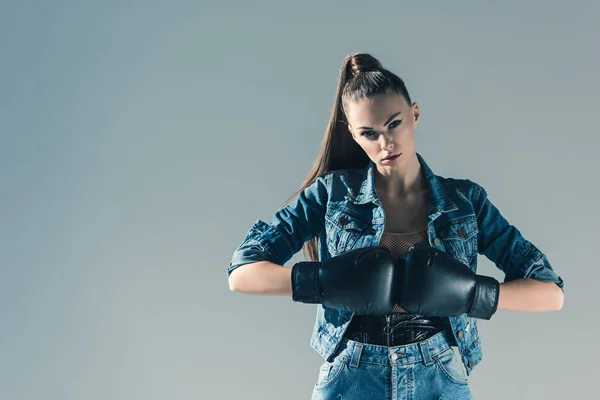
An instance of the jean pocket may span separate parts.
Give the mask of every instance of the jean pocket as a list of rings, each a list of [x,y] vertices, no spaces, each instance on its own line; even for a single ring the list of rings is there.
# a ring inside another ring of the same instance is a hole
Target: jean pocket
[[[316,390],[326,389],[338,381],[343,374],[347,367],[349,360],[346,358],[338,355],[330,362],[326,361],[321,365],[315,387]]]
[[[451,381],[455,383],[467,385],[468,383],[468,376],[459,356],[452,347],[433,357],[435,360],[437,366],[443,375]]]

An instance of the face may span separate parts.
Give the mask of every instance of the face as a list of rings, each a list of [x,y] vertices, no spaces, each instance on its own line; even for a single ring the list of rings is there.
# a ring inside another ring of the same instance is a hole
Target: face
[[[403,96],[393,94],[391,95],[386,94],[370,99],[364,99],[347,105],[347,111],[348,127],[354,139],[368,156],[375,164],[379,170],[385,173],[401,167],[415,154],[415,148],[414,129],[419,121],[419,109],[416,103],[409,105]],[[384,158],[394,156],[396,157],[388,160]]]

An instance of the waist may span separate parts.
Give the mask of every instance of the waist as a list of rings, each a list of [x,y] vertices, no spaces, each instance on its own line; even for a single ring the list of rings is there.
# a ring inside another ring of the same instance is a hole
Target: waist
[[[427,317],[403,313],[395,313],[380,317],[360,315],[354,315],[343,337],[347,339],[363,343],[384,346],[396,346],[409,344],[419,342],[428,339],[445,330],[445,324],[443,318],[439,317]]]
[[[394,346],[383,346],[368,344],[363,344],[347,339],[343,338],[332,355],[334,357],[340,356],[349,360],[354,360],[357,362],[368,362],[369,364],[388,365],[404,365],[422,361],[429,363],[432,361],[432,357],[436,356],[452,347],[444,332],[436,334],[429,338],[418,343]]]

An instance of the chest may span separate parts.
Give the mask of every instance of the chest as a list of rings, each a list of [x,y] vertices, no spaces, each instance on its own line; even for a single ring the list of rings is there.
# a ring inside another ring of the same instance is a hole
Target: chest
[[[478,231],[477,221],[472,209],[439,215],[430,223],[429,218],[429,202],[417,202],[409,204],[388,201],[380,199],[381,207],[373,203],[357,204],[346,202],[331,204],[327,211],[325,221],[324,241],[330,257],[332,257],[356,248],[380,245],[385,232],[392,233],[415,233],[427,230],[425,238],[431,245],[449,253],[454,257],[475,268],[478,251],[477,235]]]
[[[391,233],[410,233],[424,230],[427,228],[429,205],[427,198],[422,201],[411,201],[387,200],[381,199],[385,221],[384,231]]]

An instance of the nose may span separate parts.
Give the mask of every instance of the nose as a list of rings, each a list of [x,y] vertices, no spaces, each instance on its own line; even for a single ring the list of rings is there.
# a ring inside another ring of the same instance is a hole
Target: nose
[[[387,151],[391,151],[394,147],[394,142],[392,137],[391,136],[391,135],[383,135],[379,136],[382,138],[382,149]]]

